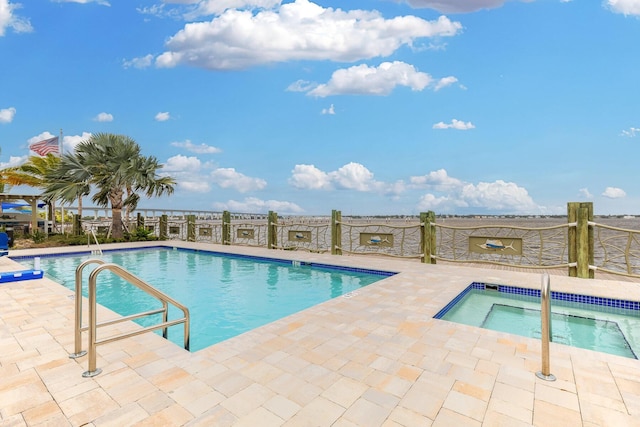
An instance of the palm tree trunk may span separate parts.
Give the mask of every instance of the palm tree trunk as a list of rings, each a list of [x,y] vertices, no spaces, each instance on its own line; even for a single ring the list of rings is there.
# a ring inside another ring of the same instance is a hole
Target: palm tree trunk
[[[128,204],[125,208],[125,220],[127,223],[128,224],[129,223],[130,211],[131,209],[129,205]],[[127,199],[133,192],[133,191],[130,185],[127,185],[126,189]]]
[[[115,239],[121,239],[124,237],[122,217],[123,193],[122,189],[117,189],[110,193],[109,198],[111,203],[112,209],[112,237]]]

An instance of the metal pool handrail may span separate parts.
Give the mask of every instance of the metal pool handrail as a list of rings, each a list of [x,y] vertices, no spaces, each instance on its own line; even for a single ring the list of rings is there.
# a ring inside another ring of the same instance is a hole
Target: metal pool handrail
[[[167,328],[184,322],[184,348],[189,351],[190,341],[190,317],[188,308],[142,280],[118,265],[110,263],[106,263],[102,260],[92,259],[84,262],[76,268],[76,305],[75,328],[75,353],[69,356],[75,359],[88,353],[81,350],[81,332],[88,329],[88,345],[89,363],[88,370],[81,375],[85,377],[92,377],[98,375],[103,370],[96,368],[96,349],[97,345],[103,344],[138,335],[158,329],[163,328],[163,337],[167,338],[168,333]],[[97,324],[97,317],[96,284],[98,274],[104,270],[108,270],[162,302],[162,308],[122,317]],[[162,323],[142,328],[131,332],[115,335],[101,340],[97,340],[97,327],[106,326],[162,312],[163,319]],[[82,311],[81,293],[82,281],[82,269],[92,263],[97,263],[101,264],[90,274],[88,294],[89,304],[89,323],[87,327],[82,327],[81,315]],[[183,311],[183,318],[168,321],[168,303]]]
[[[539,378],[548,381],[555,381],[556,377],[550,373],[550,361],[549,350],[551,338],[551,314],[550,303],[551,299],[550,288],[550,276],[545,272],[542,276],[541,293],[541,331],[542,353],[542,369],[535,374]]]
[[[90,259],[83,262],[76,268],[75,275],[75,308],[74,331],[74,352],[68,356],[71,358],[76,358],[84,356],[87,352],[82,350],[81,336],[81,332],[87,330],[87,327],[82,328],[82,272],[87,265],[94,264],[105,264],[106,262],[100,259]]]
[[[90,235],[87,235],[88,239],[88,247],[90,247],[90,237],[93,236],[95,242],[98,249],[96,250],[97,254],[102,255],[103,253],[101,248],[94,230],[92,228],[90,231]]]

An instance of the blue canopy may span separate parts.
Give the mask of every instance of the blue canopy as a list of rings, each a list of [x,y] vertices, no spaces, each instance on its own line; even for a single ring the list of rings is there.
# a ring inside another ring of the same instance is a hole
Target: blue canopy
[[[13,209],[21,207],[30,207],[32,206],[28,203],[22,202],[2,202],[2,208],[3,210],[8,209]],[[37,204],[37,207],[41,208],[47,205],[46,204],[46,203],[41,202]]]

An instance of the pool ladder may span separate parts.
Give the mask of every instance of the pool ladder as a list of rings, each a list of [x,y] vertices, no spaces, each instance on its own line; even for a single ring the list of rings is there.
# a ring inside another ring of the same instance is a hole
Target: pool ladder
[[[555,381],[556,377],[550,373],[550,361],[549,350],[552,333],[551,326],[551,311],[550,304],[551,300],[550,287],[550,279],[548,274],[544,273],[542,276],[541,291],[541,327],[542,357],[542,369],[535,374],[539,378],[548,381]]]
[[[90,259],[77,266],[75,274],[75,313],[74,336],[75,342],[74,353],[70,354],[69,358],[78,358],[86,355],[87,351],[83,351],[81,335],[82,331],[88,331],[88,354],[89,358],[87,371],[82,374],[83,377],[94,377],[103,371],[96,367],[96,346],[104,344],[163,328],[163,338],[168,338],[168,327],[184,323],[184,349],[189,350],[190,342],[190,317],[188,308],[140,279],[117,264],[107,263],[100,259]],[[97,323],[96,283],[98,274],[105,270],[108,270],[157,299],[163,304],[161,308]],[[162,313],[162,323],[138,329],[132,332],[123,333],[99,340],[97,338],[97,328],[160,313]],[[82,327],[82,271],[88,264],[101,264],[91,272],[89,277],[88,296],[89,307],[88,308],[89,322],[87,326]],[[182,311],[184,317],[168,321],[168,307],[169,303]]]

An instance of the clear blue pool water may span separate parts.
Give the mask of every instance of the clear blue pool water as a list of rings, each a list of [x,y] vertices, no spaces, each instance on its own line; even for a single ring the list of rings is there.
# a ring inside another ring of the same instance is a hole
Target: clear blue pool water
[[[559,293],[552,292],[551,315],[552,342],[603,352],[636,359],[640,352],[640,303]],[[541,320],[539,291],[505,286],[499,286],[497,290],[485,290],[483,285],[473,284],[434,317],[474,326],[535,338],[541,338]]]
[[[231,255],[227,256],[213,252],[156,248],[147,250],[105,252],[101,257],[88,254],[72,256],[40,257],[41,267],[48,277],[73,290],[75,286],[75,268],[86,259],[99,257],[106,262],[118,264],[189,308],[191,317],[191,351],[198,350],[333,298],[350,293],[393,274],[385,272],[357,271],[317,264],[293,266],[292,262]],[[97,302],[122,315],[132,314],[160,307],[161,303],[107,271],[102,271],[98,277]],[[179,325],[169,328],[169,339],[179,345],[183,345],[183,327]],[[98,264],[85,267],[83,274],[83,294],[87,296],[87,284],[90,273]],[[156,324],[160,320],[158,316],[137,320],[142,325]],[[170,319],[181,317],[180,310],[170,310]],[[18,261],[31,268],[34,259]]]

